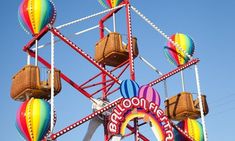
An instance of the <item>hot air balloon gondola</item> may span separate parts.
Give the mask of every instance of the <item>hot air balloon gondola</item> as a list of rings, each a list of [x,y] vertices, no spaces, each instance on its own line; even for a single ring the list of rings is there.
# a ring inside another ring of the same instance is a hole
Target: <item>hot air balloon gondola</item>
[[[45,81],[41,81],[40,76],[40,70],[38,66],[28,65],[24,66],[19,72],[14,75],[12,79],[11,93],[11,97],[15,100],[23,101],[30,98],[31,97],[46,99],[50,99],[51,87],[50,71],[49,71],[47,79]],[[61,85],[60,72],[59,70],[55,70],[54,75],[54,87],[55,95],[57,95],[60,91],[62,87]]]
[[[198,99],[194,100],[193,99],[192,93],[182,92],[178,94],[169,98],[170,99],[165,100],[165,105],[166,109],[165,112],[168,117],[173,120],[183,120],[187,118],[197,119],[200,118],[200,109],[198,105]],[[202,102],[204,111],[204,115],[205,115],[209,112],[208,108],[205,95],[201,97],[203,98]]]
[[[122,42],[122,38],[120,34],[116,32],[111,32],[113,33],[110,33],[99,41],[100,42],[96,43],[94,59],[99,63],[110,66],[114,66],[115,67],[121,64],[127,60],[128,60],[129,56],[128,45],[124,45]],[[133,54],[134,58],[138,56],[138,53],[137,38],[133,37],[132,41],[133,49]]]

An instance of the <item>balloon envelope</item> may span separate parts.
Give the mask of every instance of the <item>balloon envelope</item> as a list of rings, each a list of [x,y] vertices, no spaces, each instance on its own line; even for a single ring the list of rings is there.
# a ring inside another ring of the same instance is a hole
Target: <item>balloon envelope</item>
[[[124,1],[122,0],[98,0],[99,3],[106,8],[113,8],[117,6],[122,2]]]
[[[190,59],[189,57],[178,48],[175,46],[170,42],[169,43],[168,41],[167,46],[164,47],[164,51],[166,56],[170,62],[177,66],[183,65],[183,64],[187,63]],[[193,40],[188,36],[184,34],[181,33],[177,33],[173,35],[170,38],[175,42],[186,52],[191,56],[193,55],[195,48]]]
[[[50,104],[47,102],[41,99],[35,99],[33,98],[29,100],[24,102],[20,107],[17,112],[16,121],[16,125],[17,129],[26,141],[38,141],[42,140],[48,131],[50,126]]]
[[[142,86],[141,86],[138,93],[138,97],[141,98],[145,98],[145,99],[149,101],[147,102],[153,102],[158,105],[160,105],[160,97],[159,93],[150,86],[146,85]]]
[[[177,126],[180,127],[183,131],[187,132],[190,137],[191,137],[196,141],[204,141],[204,138],[203,131],[201,123],[194,119],[190,119],[188,118],[178,123]],[[187,139],[177,131],[175,130],[174,129],[175,141],[187,141]]]
[[[31,32],[34,35],[39,33],[46,25],[50,23],[53,24],[55,20],[56,15],[56,11],[53,3],[49,0],[23,0],[20,5],[18,11],[18,19],[22,27],[27,33]]]
[[[125,98],[129,98],[136,97],[138,93],[139,87],[137,83],[135,81],[127,79],[127,80],[122,81],[121,86],[120,84],[120,89],[121,95]]]

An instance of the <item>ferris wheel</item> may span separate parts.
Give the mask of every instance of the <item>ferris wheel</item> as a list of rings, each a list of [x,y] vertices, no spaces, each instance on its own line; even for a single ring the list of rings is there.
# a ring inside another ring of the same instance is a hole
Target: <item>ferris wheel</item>
[[[169,36],[127,0],[97,0],[106,10],[54,27],[56,16],[56,11],[55,6],[51,0],[22,0],[18,13],[20,23],[25,31],[32,34],[33,38],[25,45],[23,49],[27,54],[27,65],[14,75],[12,81],[11,96],[14,100],[22,102],[18,110],[16,118],[16,128],[26,141],[57,140],[61,135],[68,134],[72,130],[89,121],[86,133],[81,141],[89,141],[94,139],[94,134],[100,125],[103,125],[104,134],[104,138],[98,140],[113,141],[117,141],[125,139],[139,141],[150,141],[154,140],[161,141],[207,141],[207,136],[205,120],[204,116],[209,112],[205,94],[202,95],[200,85],[198,67],[199,59],[193,57],[195,46],[193,41],[190,36],[182,33],[177,33]],[[176,67],[167,73],[163,73],[144,57],[138,45],[138,37],[134,37],[131,18],[132,12],[143,20],[167,41],[163,49],[166,57]],[[53,98],[59,94],[62,88],[62,84],[61,80],[69,84],[76,90],[91,102],[91,109],[92,113],[76,121],[72,124],[58,131],[53,131],[56,124],[56,111]],[[83,83],[77,83],[55,66],[54,61],[54,48],[58,42],[63,42],[80,56],[93,66],[98,73],[91,77],[87,77]],[[88,21],[98,16],[103,16],[98,20],[96,25],[75,33],[75,35],[80,35],[93,30],[99,30],[100,38],[95,45],[94,56],[86,52],[61,32],[62,29],[75,24]],[[148,67],[158,74],[159,78],[153,80],[141,86],[136,80],[135,63],[138,58],[144,67]],[[197,88],[197,98],[193,99],[193,93],[185,90],[185,79],[183,71],[194,66],[195,75],[195,84]],[[182,91],[175,95],[169,97],[168,90],[167,80],[178,73],[181,77]],[[127,39],[116,29],[117,24],[116,17],[120,11],[124,11],[125,16],[121,22],[125,21]],[[49,62],[39,54],[39,49],[46,47],[51,45],[51,62]],[[161,109],[161,97],[158,92],[153,86],[163,82],[165,96],[163,97],[165,109]],[[153,132],[154,138],[148,138],[140,128],[148,128]],[[40,39],[47,34],[50,34],[50,42],[39,45]],[[108,20],[112,20],[113,30],[105,25]],[[38,61],[49,69],[43,70],[38,66]],[[35,58],[34,66],[30,63],[30,58]],[[42,80],[43,73],[46,77]],[[201,119],[201,124],[197,119]]]

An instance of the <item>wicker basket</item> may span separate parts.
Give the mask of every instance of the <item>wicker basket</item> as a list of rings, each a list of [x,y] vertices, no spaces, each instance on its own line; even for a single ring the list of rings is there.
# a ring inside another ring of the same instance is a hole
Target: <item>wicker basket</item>
[[[186,118],[189,118],[196,119],[200,118],[200,110],[197,105],[198,105],[198,99],[194,101],[193,100],[192,94],[185,92],[181,92],[183,93],[177,94],[177,95],[170,98],[164,102],[165,104],[165,113],[168,117],[169,118],[173,120],[182,120]],[[208,113],[208,108],[205,95],[204,97],[203,95],[202,100],[203,104],[204,114],[206,114]],[[205,112],[206,110],[207,112]]]
[[[20,101],[24,101],[29,98],[32,97],[44,99],[49,99],[50,97],[50,90],[51,84],[50,86],[50,81],[40,81],[40,71],[38,67],[36,66],[28,65],[24,67],[12,78],[11,95],[12,99]],[[59,70],[55,70],[54,84],[55,94],[56,95],[59,93],[62,87],[61,88],[60,72]],[[48,80],[50,80],[50,74],[49,75]]]
[[[128,50],[127,48],[128,46],[122,44],[122,38],[120,34],[115,32],[111,32],[113,33],[110,33],[99,41],[100,42],[96,43],[94,60],[99,63],[110,66],[114,66],[115,67],[128,60],[129,56]],[[138,51],[137,40],[134,36],[134,38],[132,38],[133,47],[133,51],[134,59],[137,55],[138,57]]]
[[[204,115],[207,115],[209,112],[208,103],[207,105],[206,97],[207,96],[203,95],[200,97],[202,98],[202,102]],[[194,106],[196,110],[200,111],[199,103],[199,99],[197,98],[194,102]]]

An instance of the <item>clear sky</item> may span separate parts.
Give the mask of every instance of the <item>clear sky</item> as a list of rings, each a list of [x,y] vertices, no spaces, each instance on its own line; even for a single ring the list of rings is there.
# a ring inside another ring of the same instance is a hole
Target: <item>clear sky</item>
[[[235,0],[199,0],[195,1],[191,0],[164,0],[131,0],[133,6],[139,9],[144,15],[148,17],[168,35],[178,32],[184,33],[192,37],[196,46],[196,51],[194,57],[200,59],[199,68],[201,87],[202,91],[207,97],[210,112],[206,117],[206,124],[208,135],[210,141],[227,141],[232,140],[235,129],[235,124],[234,120],[235,112],[235,66],[234,59],[235,45],[234,47],[235,23]],[[1,140],[6,141],[20,141],[22,140],[15,127],[15,118],[20,102],[13,101],[10,97],[11,77],[26,64],[26,54],[22,51],[22,47],[31,39],[31,36],[26,34],[19,25],[17,17],[17,11],[21,0],[16,1],[2,1],[0,7],[1,19],[0,26],[1,30],[0,39],[1,43],[0,68],[0,76],[1,80],[0,85],[0,130]],[[142,55],[161,71],[165,73],[175,68],[173,65],[168,62],[163,53],[163,47],[167,41],[142,20],[132,11],[132,15],[133,35],[137,37],[141,56]],[[58,118],[55,129],[56,131],[80,119],[91,112],[91,102],[62,80],[63,87],[61,92],[55,99],[55,105]],[[96,69],[72,50],[62,43],[56,44],[55,62],[56,66],[75,81],[80,84],[99,71]],[[57,17],[55,26],[104,10],[96,0],[83,1],[85,0],[63,0],[58,1],[54,0],[57,11]],[[97,29],[93,31],[79,36],[72,36],[71,39],[92,56],[94,55],[94,47],[99,38],[99,33]],[[152,71],[138,59],[135,60],[137,82],[142,85],[159,77],[156,73]],[[68,36],[74,33],[96,25],[100,17],[99,17],[62,29],[61,32]],[[87,124],[85,124],[80,127],[58,139],[61,141],[77,141],[82,139],[86,130]],[[181,92],[180,75],[176,75],[168,80],[169,95],[171,96]],[[196,93],[196,84],[193,69],[188,69],[185,73],[186,91]],[[124,13],[123,9],[117,16],[117,31],[121,33],[125,39],[126,30]],[[39,51],[41,55],[49,60],[50,48],[48,47]],[[163,102],[164,98],[163,84],[160,84],[153,87],[160,93]],[[93,140],[102,140],[103,129],[100,127]],[[43,44],[49,41],[48,35],[38,43]],[[109,21],[106,26],[112,29],[111,21]],[[113,100],[121,95],[117,93],[111,99]],[[128,78],[128,74],[121,78],[123,80]],[[151,135],[146,128],[146,135]],[[164,107],[162,102],[160,107]]]

